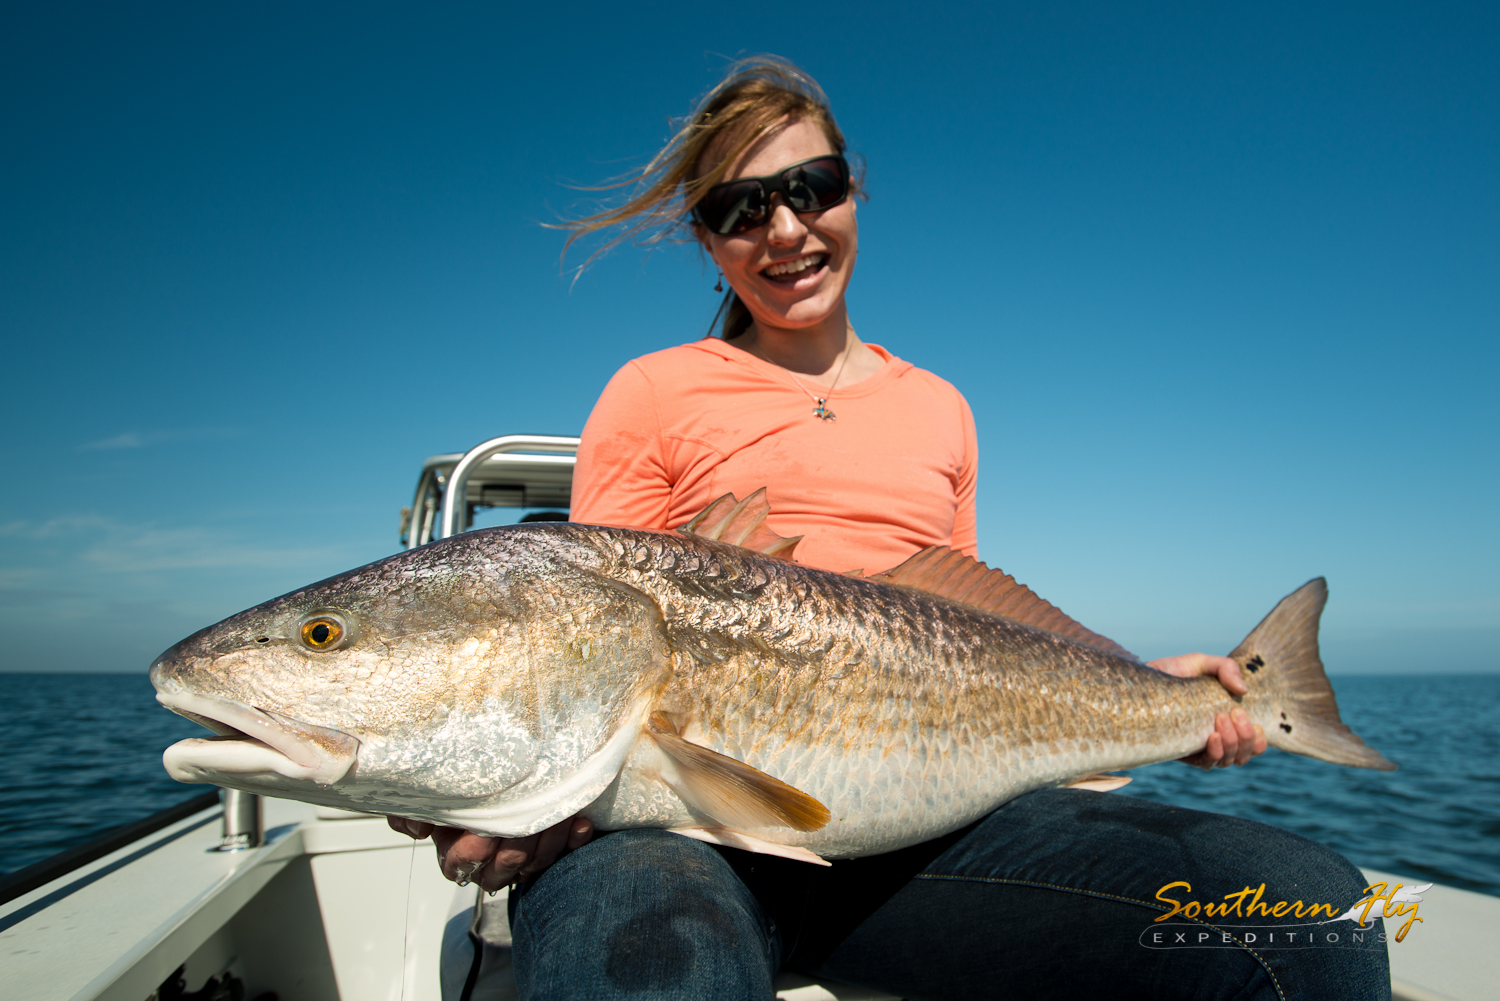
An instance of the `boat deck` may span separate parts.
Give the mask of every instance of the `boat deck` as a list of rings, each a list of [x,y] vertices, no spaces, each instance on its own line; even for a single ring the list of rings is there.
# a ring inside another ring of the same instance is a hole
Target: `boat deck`
[[[478,889],[457,887],[442,878],[432,860],[430,842],[416,843],[389,830],[383,820],[281,800],[265,800],[267,843],[254,850],[218,853],[220,809],[204,809],[0,906],[0,954],[4,955],[5,998],[15,1001],[143,1001],[181,965],[189,990],[228,970],[244,982],[247,1000],[274,990],[282,1001],[437,1001],[447,993],[439,989],[443,937],[464,936]],[[1402,943],[1390,943],[1394,997],[1400,1001],[1486,1001],[1497,996],[1500,967],[1488,945],[1500,925],[1500,898],[1435,885],[1423,895],[1419,923]],[[788,1001],[881,1001],[886,995],[789,975],[778,979],[778,997]],[[1368,871],[1370,880],[1417,884],[1426,881]]]

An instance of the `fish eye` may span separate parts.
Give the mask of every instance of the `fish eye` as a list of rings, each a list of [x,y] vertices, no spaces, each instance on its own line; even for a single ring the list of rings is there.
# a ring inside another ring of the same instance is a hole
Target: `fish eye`
[[[322,614],[308,617],[300,625],[299,636],[305,646],[316,651],[326,651],[338,648],[347,635],[348,631],[340,619],[330,615]]]

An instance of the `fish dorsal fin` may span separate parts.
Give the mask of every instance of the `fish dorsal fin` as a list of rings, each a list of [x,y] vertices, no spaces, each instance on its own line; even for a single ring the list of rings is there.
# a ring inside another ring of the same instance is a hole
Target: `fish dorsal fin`
[[[872,575],[867,579],[915,588],[973,606],[1052,633],[1075,642],[1136,660],[1135,656],[1113,641],[1089,630],[1003,572],[945,546],[935,546],[922,550],[894,569]]]
[[[693,809],[727,827],[741,830],[784,825],[799,831],[816,831],[827,825],[831,817],[829,810],[818,800],[758,769],[683,738],[669,715],[659,711],[652,714],[646,730],[676,767],[677,777],[662,777]]]
[[[728,543],[791,562],[794,549],[802,537],[783,538],[765,525],[765,520],[771,509],[766,496],[766,488],[762,487],[740,502],[732,492],[721,496],[678,530],[682,534]]]

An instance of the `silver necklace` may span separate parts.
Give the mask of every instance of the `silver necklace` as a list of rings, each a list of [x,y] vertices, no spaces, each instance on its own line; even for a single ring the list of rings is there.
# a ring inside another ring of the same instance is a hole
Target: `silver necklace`
[[[827,395],[819,397],[813,393],[789,370],[771,361],[760,352],[757,344],[749,345],[755,355],[768,363],[786,372],[794,382],[816,405],[812,412],[814,416],[825,422],[836,422],[836,414],[827,407],[827,400],[837,385],[848,357],[852,350],[852,344],[846,347],[834,380],[830,385]]]

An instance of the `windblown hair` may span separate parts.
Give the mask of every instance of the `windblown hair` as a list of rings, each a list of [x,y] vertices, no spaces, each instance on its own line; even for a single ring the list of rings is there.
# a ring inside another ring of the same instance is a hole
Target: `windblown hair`
[[[580,237],[617,228],[622,230],[590,256],[585,264],[627,239],[647,246],[667,240],[693,240],[692,210],[708,189],[723,180],[731,164],[768,133],[796,121],[811,121],[821,127],[836,153],[845,154],[847,144],[831,113],[826,94],[813,78],[783,58],[760,54],[732,63],[722,81],[701,99],[691,115],[677,122],[677,132],[646,166],[618,180],[589,190],[634,189],[627,201],[617,207],[558,225],[571,231],[563,253]],[[726,340],[747,331],[752,321],[748,310],[732,289],[727,292],[714,321]],[[851,193],[858,193],[861,185],[851,178]]]

